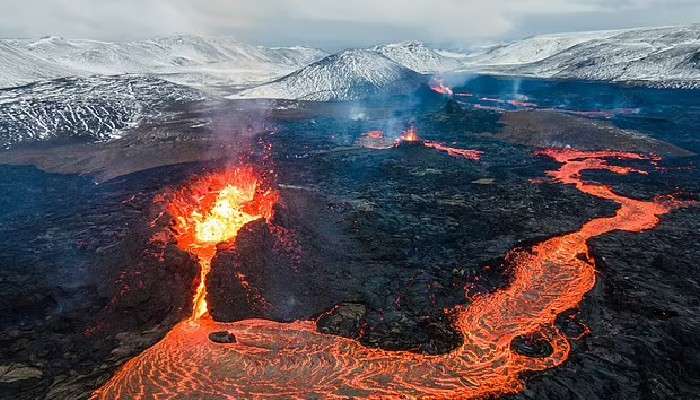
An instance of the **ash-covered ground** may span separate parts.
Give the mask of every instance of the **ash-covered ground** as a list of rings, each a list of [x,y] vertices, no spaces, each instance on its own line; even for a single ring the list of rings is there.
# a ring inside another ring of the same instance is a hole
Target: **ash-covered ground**
[[[638,112],[603,117],[551,111],[558,97],[577,89],[550,84],[546,110],[521,111],[517,114],[477,108],[424,91],[389,101],[347,104],[217,101],[178,106],[179,112],[161,124],[150,120],[114,141],[104,143],[36,144],[0,152],[0,168],[0,292],[0,399],[86,399],[126,361],[162,338],[169,328],[189,315],[198,267],[196,260],[173,244],[156,244],[151,239],[159,229],[151,224],[160,210],[153,198],[191,178],[242,160],[274,169],[281,198],[274,223],[289,231],[294,257],[283,256],[264,226],[248,225],[238,237],[236,249],[222,247],[214,262],[208,284],[212,316],[221,321],[257,317],[286,321],[316,319],[319,331],[355,338],[367,346],[438,354],[448,352],[462,341],[444,310],[508,284],[510,270],[503,257],[513,248],[526,248],[547,238],[576,230],[589,219],[614,213],[615,205],[580,193],[574,188],[548,182],[544,171],[558,168],[555,162],[533,155],[536,148],[570,143],[584,147],[665,153],[667,157],[645,176],[587,172],[584,178],[611,185],[620,193],[637,199],[672,193],[685,199],[698,200],[700,177],[697,167],[700,141],[692,132],[692,123],[700,121],[699,105],[689,106],[687,97],[673,105],[674,92],[606,87],[605,96],[632,102],[642,91],[663,100]],[[597,285],[578,308],[560,318],[559,324],[575,345],[566,365],[527,377],[526,392],[513,398],[552,399],[700,399],[700,343],[695,336],[700,328],[698,207],[675,210],[655,230],[639,234],[616,233],[591,241],[599,272]],[[358,139],[367,131],[380,130],[395,138],[412,123],[427,140],[484,152],[480,161],[458,158],[416,144],[371,150],[358,145]],[[245,269],[248,280],[269,305],[261,308],[226,273],[232,266]],[[461,89],[497,96],[503,82],[486,81]],[[546,353],[546,344],[513,343],[524,354]],[[595,91],[584,86],[579,107],[588,107]],[[597,134],[595,144],[579,138],[589,129]],[[532,84],[533,97],[548,89]],[[571,94],[564,97],[568,108],[575,108]]]

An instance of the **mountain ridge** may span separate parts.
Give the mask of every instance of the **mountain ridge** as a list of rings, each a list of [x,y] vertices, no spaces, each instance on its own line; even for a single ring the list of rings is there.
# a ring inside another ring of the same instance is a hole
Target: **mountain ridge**
[[[281,76],[302,67],[327,55],[323,50],[298,46],[292,47],[269,47],[249,45],[228,37],[205,37],[193,35],[177,35],[144,40],[121,42],[110,42],[87,39],[66,39],[59,36],[51,36],[38,39],[0,39],[0,87],[12,87],[40,80],[62,78],[71,76],[112,75],[133,73],[167,75],[203,73],[213,75],[221,82],[234,84],[264,81]],[[15,73],[17,68],[23,73]]]
[[[323,101],[355,100],[368,97],[382,93],[402,93],[416,86],[420,78],[420,74],[399,64],[380,53],[364,49],[353,49],[339,52],[331,55],[277,80],[243,91],[235,97],[252,98],[270,98]]]
[[[348,51],[362,51],[376,53],[409,70],[423,74],[472,73],[497,74],[540,78],[594,80],[617,82],[631,82],[649,86],[692,88],[700,88],[700,23],[681,26],[559,33],[533,36],[462,53],[433,48],[419,41],[407,41],[378,45],[364,49],[344,50],[336,54]],[[239,92],[251,95],[256,87],[270,88],[280,84],[275,82],[302,70],[330,55],[322,50],[302,46],[272,47],[250,45],[228,37],[210,37],[183,34],[126,42],[111,42],[87,39],[66,39],[57,35],[36,39],[0,39],[0,88],[17,86],[33,82],[75,76],[130,74],[154,75],[159,78],[188,86],[224,91],[225,95]],[[337,84],[329,76],[327,84],[339,91]],[[296,97],[295,92],[287,95],[275,93],[278,97]],[[379,62],[377,68],[386,70],[385,60]],[[363,67],[367,73],[375,67],[368,65]],[[312,97],[325,97],[308,93]]]

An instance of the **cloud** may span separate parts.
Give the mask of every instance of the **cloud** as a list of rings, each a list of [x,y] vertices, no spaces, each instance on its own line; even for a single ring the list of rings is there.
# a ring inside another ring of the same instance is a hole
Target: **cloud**
[[[625,25],[625,12],[647,15],[651,20],[660,25],[683,22],[693,17],[700,19],[696,0],[422,0],[366,0],[344,1],[316,0],[260,0],[256,1],[230,0],[20,0],[0,0],[0,36],[38,36],[46,34],[58,34],[71,37],[87,37],[117,40],[139,38],[183,32],[199,34],[238,36],[246,40],[268,44],[288,44],[295,41],[320,46],[364,44],[414,38],[434,42],[464,42],[513,36],[519,32],[551,31],[559,17],[567,19],[580,15],[585,18],[577,23],[595,30],[598,26],[593,16],[618,16],[621,26]],[[664,19],[664,13],[655,12],[672,7],[677,11],[670,20]],[[522,26],[528,21],[538,21],[542,26]]]

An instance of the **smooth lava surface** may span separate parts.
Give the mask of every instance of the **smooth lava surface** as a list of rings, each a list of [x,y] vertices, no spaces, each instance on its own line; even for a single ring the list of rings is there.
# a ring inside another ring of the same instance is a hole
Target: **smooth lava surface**
[[[357,341],[315,332],[315,322],[278,323],[264,320],[247,320],[229,324],[217,323],[205,317],[180,323],[161,341],[124,365],[116,375],[93,395],[93,399],[235,399],[246,398],[335,399],[353,397],[377,399],[418,398],[443,399],[467,399],[518,392],[524,389],[522,373],[557,367],[569,357],[570,342],[554,325],[557,315],[578,305],[595,283],[595,261],[588,253],[588,239],[617,230],[637,232],[654,228],[659,222],[659,217],[681,205],[669,198],[659,198],[652,201],[635,200],[616,194],[607,186],[582,181],[582,170],[606,170],[617,174],[644,173],[635,169],[609,165],[607,159],[653,160],[639,154],[608,151],[591,152],[550,149],[537,153],[562,163],[559,170],[547,172],[555,182],[574,186],[581,192],[618,203],[619,209],[614,216],[590,220],[576,232],[552,238],[534,246],[530,251],[512,251],[508,258],[514,262],[514,277],[509,287],[475,299],[469,307],[455,307],[456,327],[465,338],[462,346],[445,355],[431,356],[402,351],[389,351],[364,347]],[[540,332],[551,342],[553,353],[545,358],[529,358],[512,351],[511,343],[517,336]],[[235,334],[237,342],[230,344],[213,343],[207,338],[210,332],[226,330]]]

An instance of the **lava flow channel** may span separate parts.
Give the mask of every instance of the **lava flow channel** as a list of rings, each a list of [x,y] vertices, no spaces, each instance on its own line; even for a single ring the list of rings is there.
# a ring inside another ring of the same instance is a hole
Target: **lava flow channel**
[[[613,152],[585,152],[569,150],[547,150],[540,153],[562,163],[561,168],[548,174],[557,182],[574,186],[581,192],[616,202],[620,207],[614,216],[594,219],[584,224],[579,231],[545,240],[528,251],[512,251],[508,258],[514,262],[514,279],[508,287],[474,299],[471,305],[454,308],[457,328],[464,337],[463,345],[450,353],[436,357],[401,351],[389,351],[367,348],[352,340],[316,332],[313,321],[286,324],[262,320],[248,320],[226,324],[214,322],[207,318],[180,323],[160,342],[129,362],[106,384],[94,394],[94,399],[140,399],[337,398],[361,397],[379,399],[411,398],[464,399],[519,392],[525,388],[521,376],[524,372],[541,370],[557,366],[566,360],[570,351],[569,340],[554,326],[557,315],[579,304],[595,282],[594,259],[589,255],[587,240],[617,230],[637,232],[654,228],[659,222],[658,217],[678,206],[673,202],[635,200],[617,194],[605,185],[583,182],[581,175],[582,170],[605,170],[619,174],[628,174],[637,170],[606,164],[609,158],[638,160],[646,158],[633,153]],[[547,358],[528,358],[511,350],[511,343],[516,337],[536,332],[543,333],[553,347],[553,353]],[[208,333],[225,329],[235,334],[238,343],[218,344],[208,340]]]
[[[477,161],[481,159],[483,152],[476,150],[453,148],[441,143],[422,139],[415,127],[411,127],[403,132],[395,144],[395,146],[403,144],[419,144],[427,148],[436,150],[447,154],[452,157],[461,158]]]

